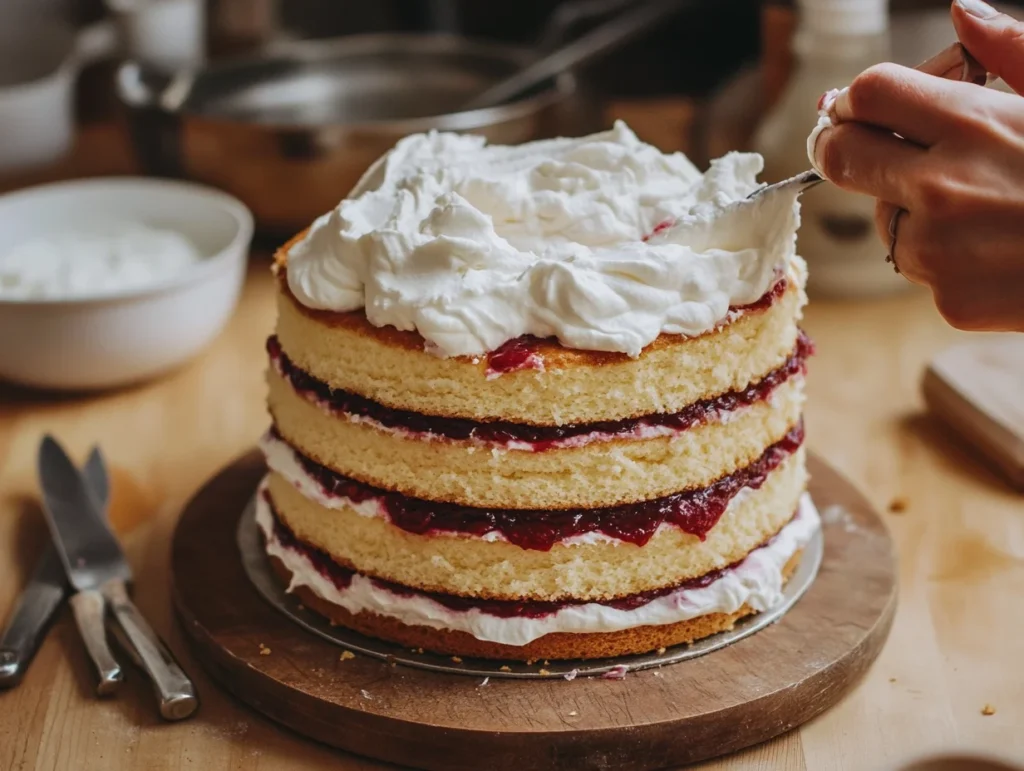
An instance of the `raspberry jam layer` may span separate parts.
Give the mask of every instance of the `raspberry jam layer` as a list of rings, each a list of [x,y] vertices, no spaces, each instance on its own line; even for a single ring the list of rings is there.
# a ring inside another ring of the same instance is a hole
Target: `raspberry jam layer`
[[[766,310],[785,293],[789,282],[784,278],[779,278],[769,290],[757,300],[746,305],[731,307],[729,312],[753,312]]]
[[[423,591],[381,579],[364,575],[337,563],[325,552],[300,540],[281,520],[268,493],[263,493],[273,520],[273,535],[280,545],[305,557],[319,574],[329,581],[340,591],[348,589],[356,575],[369,580],[376,589],[402,597],[421,597],[429,599],[453,611],[465,612],[474,610],[500,618],[543,618],[568,607],[597,604],[621,610],[635,610],[661,597],[685,590],[707,587],[742,564],[749,556],[727,566],[674,585],[616,599],[596,602],[592,600],[536,601],[496,600],[473,598]],[[765,548],[776,539],[776,534],[754,549]]]
[[[643,437],[687,430],[695,425],[711,421],[718,416],[768,399],[774,390],[793,376],[805,373],[807,359],[813,352],[813,344],[802,331],[794,350],[784,363],[757,382],[744,388],[692,403],[677,413],[655,414],[637,418],[550,426],[539,426],[502,421],[482,422],[457,418],[433,416],[390,408],[366,398],[341,389],[335,389],[296,366],[283,351],[275,335],[268,339],[267,349],[275,368],[301,396],[339,414],[371,420],[388,429],[452,440],[471,440],[504,447],[542,451],[586,443],[588,437]]]
[[[327,495],[346,498],[355,505],[372,499],[390,522],[400,529],[420,535],[435,533],[453,533],[480,537],[495,532],[509,542],[524,549],[548,551],[557,543],[589,533],[600,533],[610,538],[644,546],[664,522],[703,540],[720,519],[732,499],[743,489],[759,489],[772,471],[800,447],[803,440],[803,425],[798,423],[783,439],[767,448],[761,456],[749,465],[726,476],[707,487],[677,493],[657,499],[605,508],[549,510],[484,509],[419,499],[380,489],[346,477],[292,450],[301,468]]]
[[[491,379],[507,373],[527,369],[544,370],[543,359],[538,350],[541,340],[531,335],[525,335],[508,341],[487,355],[487,361],[486,378]]]

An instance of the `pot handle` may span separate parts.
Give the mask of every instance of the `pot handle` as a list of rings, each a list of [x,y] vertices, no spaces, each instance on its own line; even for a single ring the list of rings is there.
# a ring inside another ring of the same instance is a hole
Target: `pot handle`
[[[570,0],[557,6],[548,19],[541,31],[536,46],[542,53],[551,51],[568,40],[569,34],[576,25],[585,21],[597,19],[617,12],[635,4],[635,0]]]
[[[109,20],[95,23],[81,28],[76,34],[72,55],[72,59],[76,68],[80,68],[97,61],[118,55],[122,48],[120,36],[116,25]]]
[[[116,84],[119,97],[128,108],[129,128],[137,157],[146,174],[167,177],[184,177],[184,170],[182,162],[179,111],[191,86],[192,78],[189,73],[168,74],[138,61],[130,61],[121,65],[117,73]]]

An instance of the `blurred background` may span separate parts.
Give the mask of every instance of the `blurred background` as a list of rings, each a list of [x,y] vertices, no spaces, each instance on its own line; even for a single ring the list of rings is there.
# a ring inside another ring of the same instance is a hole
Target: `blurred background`
[[[885,59],[915,65],[954,40],[945,0],[519,0],[514,3],[442,0],[5,0],[0,5],[0,192],[55,179],[113,174],[141,174],[189,178],[226,190],[252,208],[263,244],[277,243],[341,200],[368,164],[405,134],[432,128],[479,132],[500,143],[591,132],[624,118],[642,138],[664,149],[685,151],[699,166],[732,149],[757,149],[765,155],[768,182],[806,169],[805,138],[814,122],[816,97],[829,87],[842,86],[866,66]],[[832,189],[808,202],[800,249],[814,264],[812,292],[846,295],[876,295],[905,286],[879,267],[868,202]],[[473,97],[540,60],[551,75],[484,110],[467,110]]]

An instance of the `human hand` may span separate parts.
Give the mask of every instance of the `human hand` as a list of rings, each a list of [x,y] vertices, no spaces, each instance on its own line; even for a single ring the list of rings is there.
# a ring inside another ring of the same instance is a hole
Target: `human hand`
[[[899,271],[912,281],[931,287],[939,311],[953,325],[963,329],[1024,331],[1024,97],[951,80],[893,64],[881,64],[864,71],[837,99],[832,109],[834,127],[824,130],[814,147],[816,166],[836,186],[877,197],[875,224],[884,243],[890,245],[890,224],[897,225],[892,256]],[[1024,94],[1024,25],[977,0],[956,0],[952,7],[953,22],[962,43],[989,72],[999,76],[1019,94]]]

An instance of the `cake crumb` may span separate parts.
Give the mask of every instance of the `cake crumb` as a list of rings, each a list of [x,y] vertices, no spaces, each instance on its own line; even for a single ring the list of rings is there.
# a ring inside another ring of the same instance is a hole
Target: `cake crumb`
[[[271,649],[262,643],[258,643],[260,656],[266,656],[271,655]]]
[[[622,680],[626,677],[627,669],[625,665],[618,665],[601,675],[602,679],[615,680]]]
[[[489,681],[489,676],[484,678],[479,687],[483,687],[488,685]]]
[[[362,697],[367,700],[373,700],[372,696],[370,694],[367,690],[363,689],[360,692]]]
[[[666,648],[664,646],[657,648],[656,652],[658,655],[662,655],[666,653]]]
[[[451,656],[451,661],[455,663],[461,663],[464,661],[458,656]]]
[[[511,668],[507,665],[503,665],[500,667],[500,671],[505,672],[511,672]]]
[[[415,648],[411,649],[411,653],[416,654],[423,654],[425,650],[421,647],[419,648]]]
[[[540,675],[549,675],[551,674],[549,670],[542,668],[538,671]]]
[[[981,710],[981,714],[985,716],[989,716],[994,715],[996,711],[995,707],[990,704],[985,704]]]
[[[341,653],[340,657],[340,661],[350,660],[355,658],[355,654],[350,651],[346,650]]]
[[[577,677],[579,670],[574,668],[574,669],[567,673],[563,675],[563,676],[566,681],[572,681]]]
[[[536,659],[529,659],[526,661],[526,665],[528,666],[532,666],[536,661]]]
[[[568,715],[573,717],[578,715],[578,712],[574,710],[568,713]]]
[[[550,661],[545,659],[543,662],[543,663],[545,666],[549,666],[550,665]]]
[[[888,508],[889,511],[896,514],[903,513],[908,509],[909,502],[905,496],[897,496],[890,501]]]
[[[304,605],[303,604],[299,604],[296,608],[300,611],[305,611],[306,609]]]

